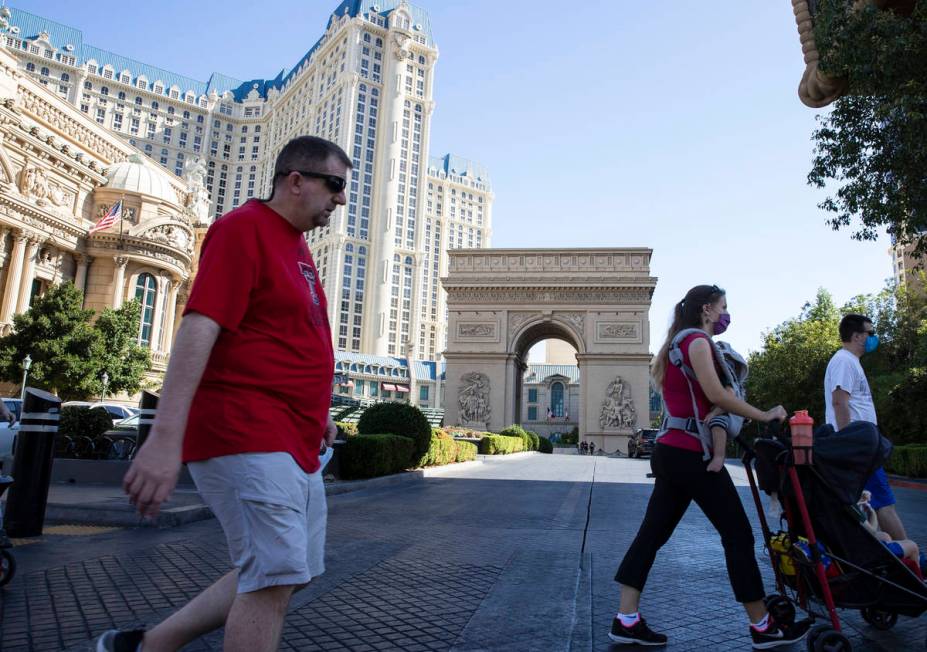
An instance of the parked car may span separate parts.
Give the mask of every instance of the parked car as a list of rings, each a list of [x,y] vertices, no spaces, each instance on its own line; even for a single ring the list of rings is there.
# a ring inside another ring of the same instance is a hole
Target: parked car
[[[3,398],[2,400],[7,408],[16,418],[16,422],[11,425],[5,420],[0,420],[0,458],[12,456],[14,449],[14,445],[19,426],[19,422],[21,415],[22,401],[17,398]]]
[[[628,445],[628,457],[634,457],[639,458],[643,456],[650,456],[652,453],[656,435],[659,431],[656,429],[639,429],[630,439]]]
[[[69,401],[62,403],[61,407],[82,407],[93,408],[102,407],[109,413],[113,421],[114,426],[120,421],[139,413],[137,408],[114,403],[104,402]]]

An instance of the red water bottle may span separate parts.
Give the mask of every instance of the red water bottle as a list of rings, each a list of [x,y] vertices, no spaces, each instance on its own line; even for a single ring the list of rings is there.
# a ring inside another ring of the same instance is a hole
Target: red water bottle
[[[793,453],[794,464],[799,465],[812,464],[813,428],[814,423],[813,418],[809,416],[807,410],[799,410],[789,419]]]

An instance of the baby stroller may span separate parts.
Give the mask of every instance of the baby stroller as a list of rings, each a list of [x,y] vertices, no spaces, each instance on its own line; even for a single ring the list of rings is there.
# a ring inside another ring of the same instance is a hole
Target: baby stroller
[[[12,579],[15,572],[15,559],[9,549],[12,548],[12,544],[3,528],[3,513],[2,506],[0,506],[0,587],[9,583]],[[13,482],[13,478],[8,475],[4,475],[2,471],[2,464],[0,464],[0,498]]]
[[[812,617],[827,619],[811,628],[806,640],[808,651],[851,651],[850,640],[843,634],[836,609],[859,609],[864,620],[877,629],[886,631],[895,625],[899,616],[918,617],[927,609],[927,585],[864,526],[855,505],[869,476],[887,459],[892,447],[873,424],[856,422],[836,434],[829,425],[817,429],[812,450],[793,448],[790,436],[775,425],[751,446],[738,439],[745,451],[743,459],[775,577],[777,593],[766,597],[767,607],[775,620],[787,623],[794,622],[797,605]],[[777,491],[783,507],[779,531],[771,532],[758,490]],[[796,464],[808,455],[810,463]]]

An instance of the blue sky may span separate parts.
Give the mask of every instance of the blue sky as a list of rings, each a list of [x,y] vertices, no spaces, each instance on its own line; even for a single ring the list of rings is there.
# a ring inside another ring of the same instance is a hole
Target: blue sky
[[[801,105],[795,91],[804,66],[789,0],[743,0],[736,2],[589,0],[579,3],[513,0],[419,1],[429,13],[439,53],[430,153],[454,152],[487,165],[496,193],[492,245],[502,247],[646,246],[653,249],[652,271],[659,279],[651,313],[653,350],[662,342],[672,306],[695,283],[716,283],[726,289],[733,322],[725,338],[742,351],[759,349],[763,331],[794,315],[823,286],[841,303],[856,294],[878,291],[892,272],[887,240],[861,243],[826,226],[826,215],[815,206],[825,195],[806,185],[816,112]],[[83,30],[85,42],[204,81],[214,70],[242,79],[271,76],[295,63],[317,39],[337,1],[270,0],[259,5],[232,0],[138,2],[39,0],[12,4]]]

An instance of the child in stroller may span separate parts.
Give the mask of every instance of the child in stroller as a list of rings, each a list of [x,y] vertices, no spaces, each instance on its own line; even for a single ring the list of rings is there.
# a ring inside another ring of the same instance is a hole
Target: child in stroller
[[[812,628],[807,637],[808,650],[850,651],[850,641],[842,632],[836,608],[859,609],[864,619],[876,629],[887,630],[894,626],[900,616],[918,617],[927,610],[927,586],[911,565],[906,564],[890,550],[897,543],[902,552],[911,551],[911,542],[884,542],[868,527],[857,504],[873,468],[882,466],[892,448],[872,423],[854,422],[838,434],[828,425],[815,431],[812,464],[795,464],[790,437],[776,433],[757,439],[752,447],[745,445],[744,462],[776,580],[778,593],[767,598],[770,611],[780,618],[794,616],[796,604],[814,616],[823,616],[830,620]],[[760,499],[759,488],[778,492],[784,511],[781,522],[785,530],[771,534]],[[761,478],[758,485],[753,471]]]
[[[863,518],[862,522],[873,534],[880,541],[897,557],[902,559],[905,564],[923,580],[925,567],[927,563],[927,559],[920,551],[917,543],[910,539],[894,540],[885,532],[880,529],[877,511],[870,506],[871,492],[863,489],[862,495],[857,505]]]

